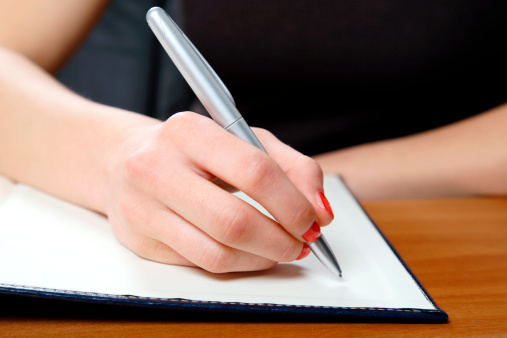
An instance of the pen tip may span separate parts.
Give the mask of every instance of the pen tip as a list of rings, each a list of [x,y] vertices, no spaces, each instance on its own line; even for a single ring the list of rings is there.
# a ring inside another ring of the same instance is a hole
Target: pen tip
[[[341,274],[340,272],[339,277],[342,278],[342,273]]]

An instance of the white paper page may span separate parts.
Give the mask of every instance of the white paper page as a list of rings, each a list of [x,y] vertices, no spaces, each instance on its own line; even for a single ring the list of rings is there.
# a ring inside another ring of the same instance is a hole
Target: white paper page
[[[141,259],[120,244],[115,238],[106,219],[97,214],[52,197],[25,185],[0,184],[0,189],[9,189],[8,196],[0,206],[0,284],[7,284],[118,295],[130,295],[161,298],[180,298],[205,301],[281,304],[311,306],[401,308],[435,309],[384,241],[340,180],[335,177],[325,177],[325,191],[335,215],[333,223],[322,230],[340,262],[344,278],[339,279],[333,275],[312,255],[300,261],[278,265],[267,271],[247,273],[212,274],[199,269],[165,265]]]

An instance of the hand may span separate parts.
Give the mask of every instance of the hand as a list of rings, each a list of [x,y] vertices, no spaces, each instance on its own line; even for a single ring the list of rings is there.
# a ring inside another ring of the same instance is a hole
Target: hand
[[[279,262],[289,262],[308,255],[309,249],[305,242],[315,241],[320,231],[320,226],[329,224],[333,216],[322,193],[323,174],[317,163],[282,143],[267,131],[259,129],[254,130],[270,156],[226,131],[209,118],[188,112],[175,114],[164,123],[139,127],[118,153],[113,171],[106,210],[116,236],[126,246],[143,258],[169,264],[197,266],[213,272],[264,270]],[[216,178],[236,187],[263,205],[278,222],[273,221],[248,204],[212,182]]]

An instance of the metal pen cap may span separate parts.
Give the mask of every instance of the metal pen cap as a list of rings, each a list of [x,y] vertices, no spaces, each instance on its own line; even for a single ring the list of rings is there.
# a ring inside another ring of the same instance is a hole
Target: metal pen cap
[[[163,47],[196,95],[215,121],[221,126],[225,128],[242,117],[235,105],[232,97],[223,83],[210,66],[190,41],[163,9],[157,7],[153,7],[147,12],[146,16],[148,24]]]
[[[146,17],[148,24],[163,47],[193,91],[215,122],[233,134],[266,152],[264,148],[236,108],[234,100],[232,96],[227,88],[209,64],[177,25],[162,8],[154,7],[147,12]]]

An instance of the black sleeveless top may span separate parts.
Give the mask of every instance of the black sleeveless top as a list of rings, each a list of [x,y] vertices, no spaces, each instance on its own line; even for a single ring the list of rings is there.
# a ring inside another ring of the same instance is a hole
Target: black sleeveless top
[[[59,74],[61,80],[80,93],[95,100],[164,119],[179,110],[190,109],[199,110],[190,91],[149,30],[144,18],[147,9],[153,5],[164,6],[176,20],[223,80],[233,95],[240,111],[250,125],[267,128],[285,142],[309,155],[361,143],[401,136],[441,126],[484,111],[505,101],[507,97],[504,82],[507,75],[504,37],[507,32],[506,2],[470,0],[462,1],[430,0],[409,2],[400,0],[359,0],[355,1],[323,0],[206,1],[192,0],[169,2],[115,0],[81,49]]]

